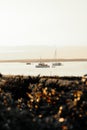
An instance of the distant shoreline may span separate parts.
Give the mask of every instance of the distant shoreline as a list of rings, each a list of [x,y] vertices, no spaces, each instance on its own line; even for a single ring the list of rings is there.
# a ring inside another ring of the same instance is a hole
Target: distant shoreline
[[[24,63],[31,62],[83,62],[87,61],[87,59],[17,59],[13,60],[0,60],[0,63],[7,62],[20,62]]]

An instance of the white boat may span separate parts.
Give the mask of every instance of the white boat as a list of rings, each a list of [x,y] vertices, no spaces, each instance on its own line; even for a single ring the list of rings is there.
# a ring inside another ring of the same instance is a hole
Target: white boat
[[[39,68],[49,68],[50,66],[48,64],[42,63],[40,63],[34,67]]]
[[[56,62],[51,65],[53,66],[61,66],[63,64],[60,62]]]
[[[56,52],[57,53],[55,49],[55,56],[56,62],[52,63],[52,67],[61,66],[63,64],[61,62],[57,62],[56,54],[57,56]]]

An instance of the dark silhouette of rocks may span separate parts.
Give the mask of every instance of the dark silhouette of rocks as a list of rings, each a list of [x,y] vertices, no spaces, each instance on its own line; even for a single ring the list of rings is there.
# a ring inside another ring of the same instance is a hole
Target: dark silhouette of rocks
[[[87,76],[79,77],[56,77],[58,76],[50,77],[46,76],[42,77],[39,75],[35,77],[36,76],[30,76],[10,75],[2,75],[1,73],[0,78],[0,130],[25,130],[23,129],[30,130],[87,130]]]

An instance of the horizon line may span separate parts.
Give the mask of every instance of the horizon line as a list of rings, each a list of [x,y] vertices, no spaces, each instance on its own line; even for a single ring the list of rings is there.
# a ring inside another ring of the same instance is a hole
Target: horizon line
[[[11,59],[5,60],[7,59],[3,60],[0,60],[0,64],[2,62],[26,62],[24,63],[31,62],[71,62],[78,61],[76,62],[83,61],[87,61],[87,58],[62,58],[58,59],[50,58],[44,58],[38,59],[40,58],[36,59],[38,58],[32,58],[30,59]]]

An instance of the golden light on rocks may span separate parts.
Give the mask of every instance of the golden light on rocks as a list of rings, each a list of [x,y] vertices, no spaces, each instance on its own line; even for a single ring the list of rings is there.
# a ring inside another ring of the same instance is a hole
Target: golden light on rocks
[[[51,103],[51,99],[49,98],[47,98],[47,102],[50,103]]]
[[[11,107],[9,107],[8,106],[7,111],[10,111],[11,109]]]
[[[28,103],[27,104],[27,105],[30,109],[31,105]]]
[[[83,92],[78,90],[79,91],[74,92],[74,98],[75,96],[74,101],[74,105],[77,105],[77,103],[80,99],[82,94],[83,94]]]
[[[87,85],[87,80],[85,84]]]
[[[84,82],[85,82],[87,78],[84,76],[83,76],[81,81]]]
[[[56,92],[55,89],[51,89],[52,96],[53,94],[54,96]]]
[[[39,102],[40,100],[40,98],[38,98],[37,97],[36,102]]]
[[[20,108],[20,105],[18,103],[17,107]]]
[[[60,105],[59,110],[62,110],[64,108],[61,106]]]
[[[56,100],[59,100],[59,97],[56,97]]]
[[[17,102],[21,103],[22,102],[22,98],[21,98],[17,100],[19,101]]]
[[[35,100],[32,99],[29,101],[33,102]]]
[[[35,108],[38,109],[38,107],[39,106],[35,105]]]
[[[43,114],[42,116],[41,114],[37,117],[42,118]]]
[[[30,94],[28,93],[26,93],[29,98],[33,98],[34,97]]]
[[[77,101],[81,100],[80,99],[80,97],[77,97]]]
[[[62,112],[63,107],[61,105],[59,108],[58,114],[59,116]]]
[[[60,122],[64,122],[66,120],[63,118],[59,118],[58,122],[59,121]]]
[[[82,91],[77,91],[77,96],[80,97],[81,97],[82,93]]]
[[[51,93],[47,94],[50,96],[51,96]]]
[[[73,104],[75,107],[77,104],[77,98],[75,98]]]
[[[62,130],[68,130],[68,127],[65,125],[63,125],[62,128]]]
[[[47,87],[43,89],[43,94],[46,95],[47,95]]]
[[[73,93],[74,97],[81,97],[82,93],[83,95],[82,91],[78,91],[80,90],[76,91]]]
[[[79,113],[79,117],[82,117],[81,113],[80,115]]]

